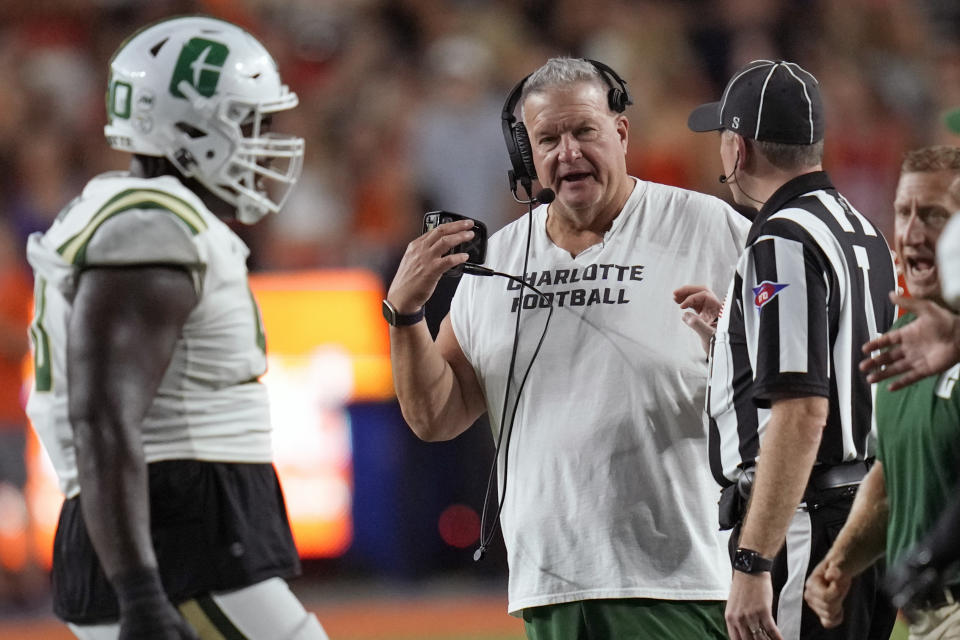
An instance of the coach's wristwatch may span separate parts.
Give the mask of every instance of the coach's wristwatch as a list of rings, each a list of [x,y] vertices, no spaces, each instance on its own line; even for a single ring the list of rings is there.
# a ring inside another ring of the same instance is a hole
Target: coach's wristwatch
[[[393,305],[387,300],[383,298],[382,305],[382,312],[385,319],[391,326],[398,327],[414,325],[422,320],[424,316],[424,308],[422,307],[414,313],[408,314],[399,313]]]
[[[737,548],[733,560],[733,568],[744,573],[752,574],[770,571],[773,565],[773,560],[762,556],[757,552],[753,550],[742,548]]]

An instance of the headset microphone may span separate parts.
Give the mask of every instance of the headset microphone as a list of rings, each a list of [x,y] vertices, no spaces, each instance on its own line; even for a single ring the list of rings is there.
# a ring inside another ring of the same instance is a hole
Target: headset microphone
[[[739,163],[739,151],[738,151],[734,166],[731,172],[727,175],[721,174],[718,178],[719,184],[726,184],[730,179],[734,177]]]
[[[556,196],[555,192],[549,188],[544,188],[537,192],[537,194],[528,200],[522,200],[517,197],[515,189],[513,192],[513,197],[515,201],[521,204],[531,205],[538,204],[548,204],[554,200]]]
[[[548,188],[544,188],[537,193],[534,199],[541,204],[548,204],[555,200],[556,194],[552,189]]]
[[[739,165],[740,156],[738,151],[734,166],[730,174],[725,175],[721,174],[718,178],[718,181],[722,184],[726,184],[730,179],[735,177],[736,171]],[[738,181],[734,179],[733,183],[737,185],[737,190],[744,196],[750,200],[764,206],[765,201],[761,201],[746,193],[743,186]]]

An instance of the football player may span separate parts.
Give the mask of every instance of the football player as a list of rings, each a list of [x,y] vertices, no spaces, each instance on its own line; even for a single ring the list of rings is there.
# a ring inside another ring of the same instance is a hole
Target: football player
[[[94,177],[47,231],[30,237],[27,254],[35,273],[35,318],[31,327],[36,370],[27,411],[54,464],[65,498],[54,543],[53,582],[55,612],[81,639],[234,637],[302,640],[327,637],[320,625],[292,594],[284,581],[300,569],[271,452],[271,429],[267,393],[259,379],[266,367],[265,344],[258,310],[247,281],[247,247],[220,218],[251,224],[279,209],[300,175],[304,140],[268,132],[272,114],[296,107],[298,99],[282,82],[275,61],[261,43],[241,28],[217,19],[193,16],[160,21],[130,36],[111,59],[105,133],[110,147],[133,154],[129,170]]]

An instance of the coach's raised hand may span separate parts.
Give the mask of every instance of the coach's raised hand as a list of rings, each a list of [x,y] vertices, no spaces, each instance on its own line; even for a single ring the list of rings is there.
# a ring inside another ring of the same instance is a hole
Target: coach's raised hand
[[[408,314],[417,312],[431,296],[440,278],[444,272],[467,261],[468,253],[447,253],[457,245],[471,240],[474,236],[472,220],[466,219],[439,225],[409,243],[388,292],[387,299],[400,314]]]

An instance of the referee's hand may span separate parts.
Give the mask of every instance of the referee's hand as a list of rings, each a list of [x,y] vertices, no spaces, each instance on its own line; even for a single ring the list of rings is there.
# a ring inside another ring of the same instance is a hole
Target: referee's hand
[[[725,610],[725,619],[730,640],[784,640],[777,626],[772,613],[773,589],[770,573],[748,574],[733,570],[731,589]]]

